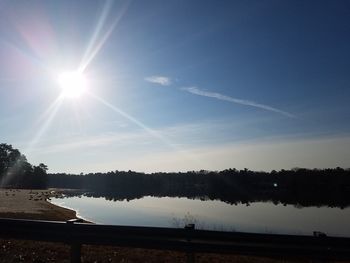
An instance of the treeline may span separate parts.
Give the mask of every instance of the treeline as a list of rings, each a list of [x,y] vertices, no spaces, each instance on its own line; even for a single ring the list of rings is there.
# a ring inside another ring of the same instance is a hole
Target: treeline
[[[59,188],[80,189],[93,196],[100,196],[110,200],[119,200],[140,198],[144,196],[202,198],[200,199],[220,200],[231,204],[240,203],[249,203],[258,201],[291,204],[298,206],[327,206],[344,208],[350,205],[350,169],[337,168],[333,169],[304,169],[298,168],[290,170],[285,170],[266,172],[230,169],[219,171],[195,171],[171,173],[154,173],[148,174],[130,171],[117,171],[105,173],[73,174],[58,173],[54,174],[47,174],[47,165],[41,164],[34,166],[29,163],[24,155],[10,145],[2,143],[0,147],[0,187],[27,188]]]
[[[219,171],[196,171],[172,173],[156,173],[148,174],[130,171],[119,171],[104,173],[93,173],[76,175],[70,174],[50,174],[48,185],[51,187],[64,188],[85,189],[90,196],[103,197],[109,200],[119,200],[140,198],[144,196],[200,198],[206,200],[220,200],[231,204],[256,202],[258,201],[291,204],[298,206],[326,206],[343,208],[350,205],[350,170],[341,168],[329,169],[299,169],[264,172],[251,171],[247,169],[242,170],[230,169]]]
[[[42,163],[37,166],[34,166],[28,162],[25,156],[21,154],[19,150],[12,147],[12,145],[1,143],[0,146],[0,187],[25,188],[30,188],[34,189],[38,188],[42,189],[47,187],[48,180],[46,170],[47,172],[47,166]]]

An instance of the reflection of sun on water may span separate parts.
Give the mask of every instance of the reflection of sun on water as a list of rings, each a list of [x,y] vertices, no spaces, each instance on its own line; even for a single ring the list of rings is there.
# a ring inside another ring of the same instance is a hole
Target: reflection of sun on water
[[[86,77],[80,72],[76,71],[73,71],[69,72],[65,72],[61,73],[58,77],[58,82],[62,90],[62,94],[64,97],[73,98],[77,98],[84,94],[87,88],[87,82]]]

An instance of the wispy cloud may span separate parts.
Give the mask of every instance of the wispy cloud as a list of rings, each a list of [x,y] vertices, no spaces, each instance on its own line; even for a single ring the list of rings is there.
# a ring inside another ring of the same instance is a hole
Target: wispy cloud
[[[167,86],[171,85],[171,81],[170,78],[163,76],[148,76],[150,77],[146,77],[145,80],[152,83],[158,84],[163,86]]]
[[[214,92],[210,92],[198,89],[197,87],[185,87],[180,89],[196,95],[208,97],[213,98],[220,100],[227,101],[233,103],[249,106],[266,110],[278,113],[291,118],[296,118],[296,116],[292,114],[270,106],[247,100],[239,99]]]

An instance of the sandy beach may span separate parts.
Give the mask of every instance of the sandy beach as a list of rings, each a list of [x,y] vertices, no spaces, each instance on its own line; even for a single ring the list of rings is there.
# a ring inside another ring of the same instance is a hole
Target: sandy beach
[[[17,189],[0,189],[0,217],[7,218],[35,219],[48,220],[55,220],[64,221],[70,219],[76,218],[76,211],[64,208],[54,205],[49,202],[50,198],[61,194],[60,190],[39,190]]]

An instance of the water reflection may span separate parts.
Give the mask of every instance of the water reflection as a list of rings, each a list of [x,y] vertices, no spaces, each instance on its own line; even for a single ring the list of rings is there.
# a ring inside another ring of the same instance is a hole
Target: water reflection
[[[350,236],[350,229],[346,226],[350,217],[350,208],[343,209],[324,207],[311,207],[297,208],[291,205],[274,204],[270,202],[254,202],[248,205],[240,203],[236,205],[232,205],[221,201],[213,200],[207,200],[203,201],[198,199],[163,197],[153,197],[147,196],[139,199],[116,201],[110,201],[101,197],[74,196],[61,199],[54,198],[51,203],[71,208],[77,211],[79,216],[96,223],[122,225],[169,227],[181,227],[186,223],[196,223],[196,228],[229,231],[237,231],[267,233],[278,233],[311,235],[313,231],[321,231],[333,236]]]

